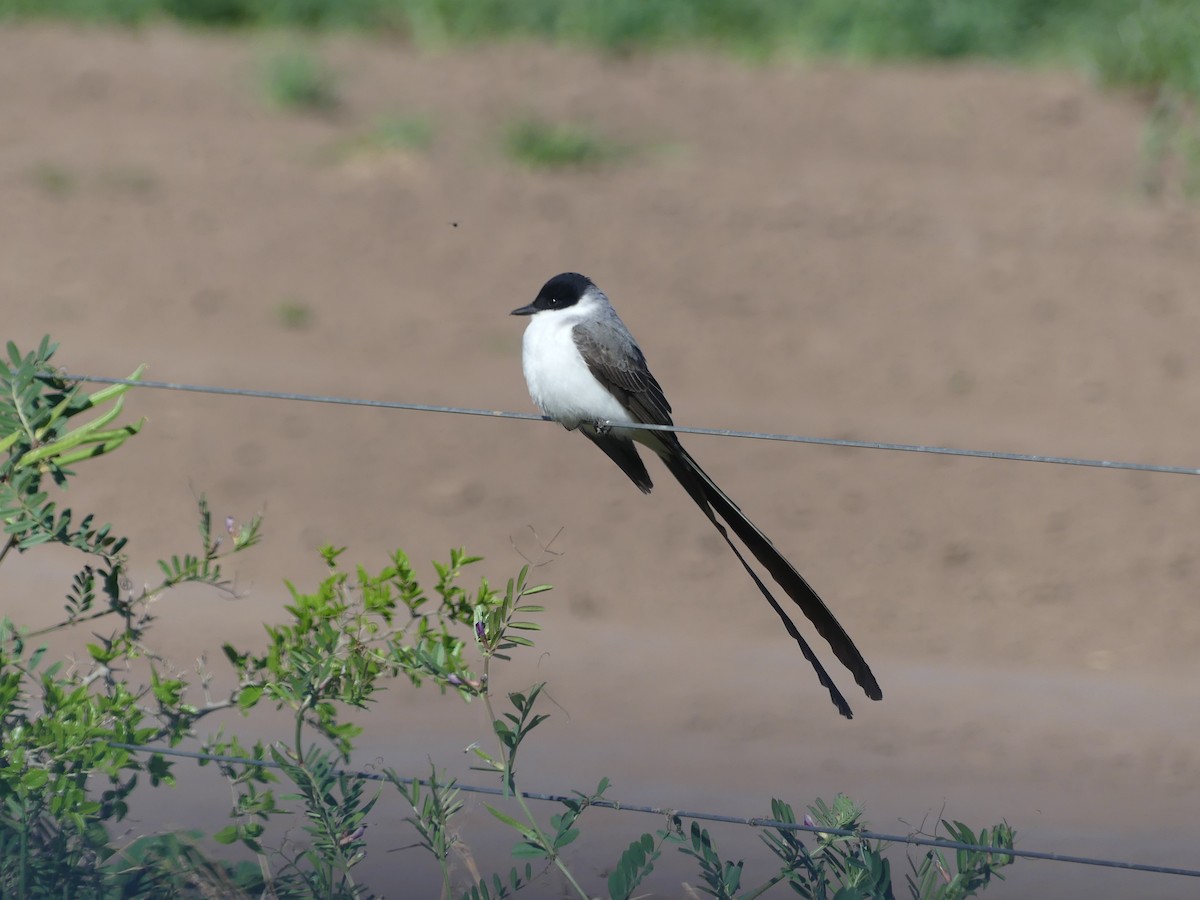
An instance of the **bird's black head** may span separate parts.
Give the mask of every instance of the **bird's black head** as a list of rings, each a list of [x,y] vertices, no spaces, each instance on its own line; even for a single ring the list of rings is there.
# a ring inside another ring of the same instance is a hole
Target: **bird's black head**
[[[589,278],[577,273],[563,273],[553,277],[543,285],[533,303],[512,311],[511,315],[532,315],[540,311],[563,309],[576,305],[587,291],[595,286]]]

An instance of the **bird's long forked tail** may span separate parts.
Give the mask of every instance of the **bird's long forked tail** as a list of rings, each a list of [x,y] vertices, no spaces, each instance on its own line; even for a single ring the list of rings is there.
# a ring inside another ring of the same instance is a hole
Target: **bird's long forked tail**
[[[882,691],[868,665],[851,639],[821,599],[792,565],[699,466],[676,440],[663,442],[670,445],[670,452],[660,454],[664,463],[720,533],[784,624],[788,633],[797,643],[841,714],[848,719],[854,717],[851,708],[809,645],[758,575],[751,567],[716,517],[720,516],[797,605],[830,646],[838,660],[848,669],[870,699],[882,700]]]

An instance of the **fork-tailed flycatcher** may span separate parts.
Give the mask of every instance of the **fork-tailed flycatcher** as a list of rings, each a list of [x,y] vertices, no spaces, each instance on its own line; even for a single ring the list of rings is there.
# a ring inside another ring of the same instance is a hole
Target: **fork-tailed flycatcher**
[[[725,539],[814,668],[842,716],[852,718],[852,710],[805,639],[730,538],[718,517],[726,523],[808,618],[870,699],[881,700],[881,689],[861,653],[821,599],[783,555],[696,463],[673,432],[622,427],[641,424],[672,425],[671,409],[640,348],[602,291],[589,279],[577,273],[563,273],[547,281],[533,302],[511,313],[531,317],[523,339],[523,370],[532,399],[545,415],[572,430],[577,429],[604,451],[645,494],[650,492],[653,484],[635,445],[635,441],[655,452]]]

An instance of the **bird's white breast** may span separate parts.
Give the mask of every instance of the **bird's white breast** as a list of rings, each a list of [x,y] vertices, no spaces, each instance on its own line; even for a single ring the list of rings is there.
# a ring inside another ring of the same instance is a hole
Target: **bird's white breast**
[[[527,326],[523,339],[523,370],[531,398],[544,414],[572,429],[583,423],[604,422],[631,422],[631,418],[624,408],[594,377],[580,354],[572,336],[572,329],[582,316],[574,309],[545,311],[534,315]]]

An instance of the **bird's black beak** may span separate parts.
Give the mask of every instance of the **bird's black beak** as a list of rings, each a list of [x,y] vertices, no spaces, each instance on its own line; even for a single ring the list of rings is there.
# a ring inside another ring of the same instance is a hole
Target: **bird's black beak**
[[[514,310],[509,314],[516,316],[521,316],[532,315],[539,311],[537,307],[533,304],[530,304]]]

